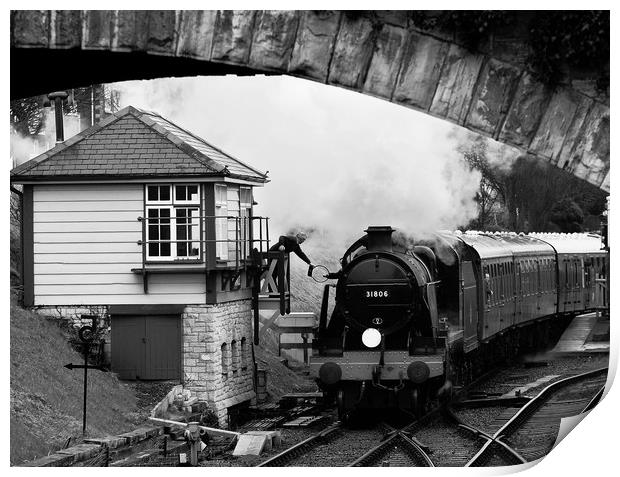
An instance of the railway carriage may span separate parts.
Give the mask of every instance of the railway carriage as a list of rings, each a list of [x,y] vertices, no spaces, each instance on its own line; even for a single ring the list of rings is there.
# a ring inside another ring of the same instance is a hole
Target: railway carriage
[[[311,368],[319,386],[328,397],[336,398],[343,419],[354,408],[400,407],[421,413],[430,397],[449,394],[452,381],[467,382],[483,368],[485,363],[501,360],[526,348],[535,348],[549,343],[550,333],[559,331],[566,322],[560,317],[609,306],[605,289],[608,253],[602,250],[600,236],[584,234],[548,234],[528,235],[509,233],[437,233],[431,238],[412,243],[403,236],[393,235],[392,227],[368,227],[365,235],[352,244],[342,258],[340,271],[328,275],[337,280],[334,312],[327,318],[330,284],[325,287],[319,327],[313,345]]]

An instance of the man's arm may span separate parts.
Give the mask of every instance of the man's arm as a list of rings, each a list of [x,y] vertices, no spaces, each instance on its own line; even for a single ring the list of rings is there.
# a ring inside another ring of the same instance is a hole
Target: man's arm
[[[310,265],[312,264],[310,260],[301,249],[298,243],[297,245],[293,250],[294,253],[307,264]]]

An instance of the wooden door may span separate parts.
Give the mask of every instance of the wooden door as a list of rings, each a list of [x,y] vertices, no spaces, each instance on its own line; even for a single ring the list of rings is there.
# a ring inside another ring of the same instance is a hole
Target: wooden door
[[[112,370],[119,374],[119,379],[164,380],[175,380],[181,378],[181,318],[177,315],[122,315],[112,317],[112,338],[111,342],[112,364]]]
[[[181,321],[180,317],[172,315],[157,315],[145,318],[145,367],[146,375],[140,379],[161,380],[167,380],[180,379],[181,349]]]
[[[111,363],[113,372],[117,373],[120,379],[135,379],[145,374],[145,360],[144,345],[142,341],[144,334],[144,318],[132,316],[112,316],[111,325]]]

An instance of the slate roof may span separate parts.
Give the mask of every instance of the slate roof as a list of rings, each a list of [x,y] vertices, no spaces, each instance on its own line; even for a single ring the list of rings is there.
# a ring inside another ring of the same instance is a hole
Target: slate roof
[[[113,179],[149,177],[225,176],[263,183],[268,181],[266,174],[242,162],[199,137],[187,131],[156,113],[145,111],[129,106],[38,156],[11,170],[11,182],[99,179]]]

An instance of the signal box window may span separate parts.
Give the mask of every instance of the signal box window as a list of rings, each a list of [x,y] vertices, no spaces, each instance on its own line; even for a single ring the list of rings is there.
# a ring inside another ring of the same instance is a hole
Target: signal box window
[[[200,260],[200,187],[196,184],[181,184],[177,185],[146,185],[146,205],[147,227],[146,233],[147,245],[147,259],[153,261],[167,261]]]
[[[221,260],[228,260],[228,213],[227,190],[227,185],[217,184],[215,186],[215,210],[216,220],[215,218],[216,254],[217,258]]]

